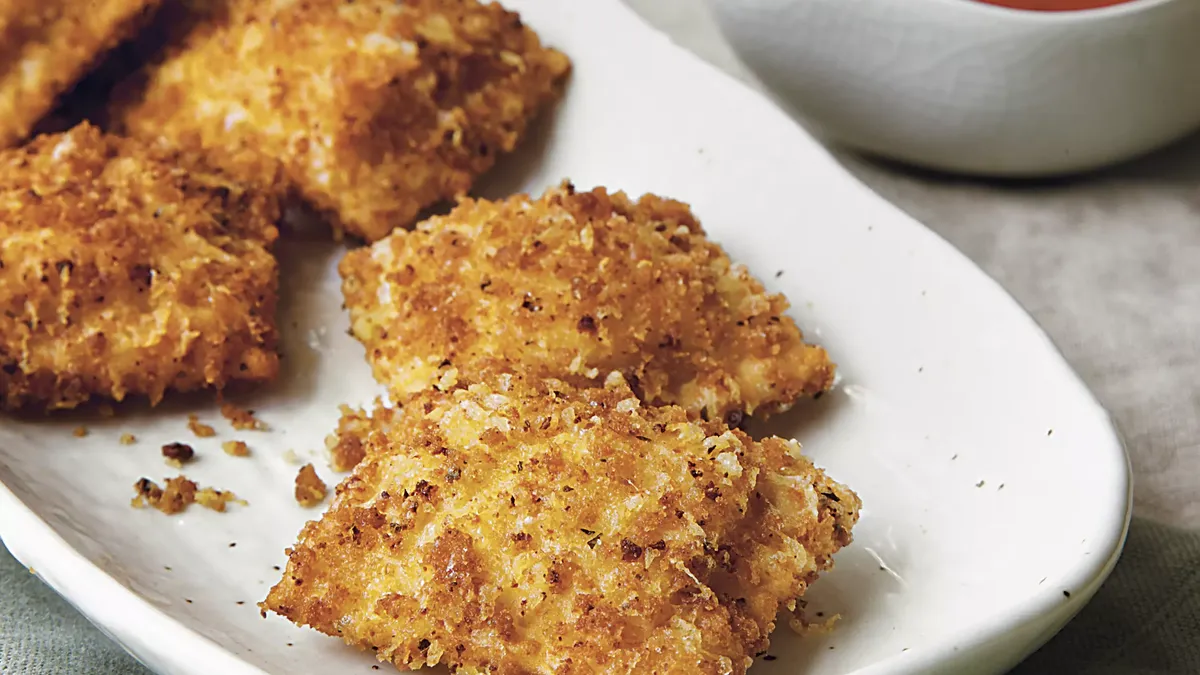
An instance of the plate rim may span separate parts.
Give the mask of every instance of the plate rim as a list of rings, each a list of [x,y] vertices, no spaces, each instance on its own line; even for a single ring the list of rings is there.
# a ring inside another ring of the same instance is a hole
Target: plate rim
[[[631,42],[661,41],[682,67],[701,69],[739,89],[745,106],[757,106],[756,116],[775,116],[781,131],[791,134],[790,144],[807,145],[816,153],[823,154],[833,170],[858,186],[865,196],[885,202],[908,237],[931,237],[945,255],[970,268],[984,287],[989,286],[998,300],[1008,302],[1027,322],[1057,368],[1056,377],[1063,378],[1093,415],[1086,423],[1107,439],[1105,457],[1119,458],[1124,468],[1119,472],[1122,486],[1123,517],[1109,525],[1102,555],[1088,556],[1068,571],[1063,581],[1078,591],[1065,602],[1055,587],[1048,587],[1020,605],[960,629],[943,638],[852,671],[849,675],[914,675],[935,671],[968,658],[986,645],[1021,630],[1044,625],[1047,629],[1016,660],[1023,659],[1055,635],[1059,628],[1083,608],[1111,573],[1121,554],[1132,517],[1132,474],[1129,453],[1111,416],[1035,318],[996,280],[943,237],[868,187],[835,159],[831,152],[767,96],[678,44],[619,0],[603,0],[594,6],[618,15],[614,19],[646,34],[644,39]],[[0,537],[14,557],[45,582],[89,620],[144,665],[160,673],[188,673],[185,663],[197,663],[231,675],[269,675],[263,670],[176,620],[112,577],[67,542],[0,480]]]
[[[127,588],[72,546],[48,523],[35,513],[0,479],[0,539],[15,559],[41,580],[137,661],[157,673],[188,673],[184,670],[162,667],[172,663],[203,663],[206,669],[231,675],[270,675],[155,607],[133,589]],[[157,645],[168,646],[173,657],[166,661]]]

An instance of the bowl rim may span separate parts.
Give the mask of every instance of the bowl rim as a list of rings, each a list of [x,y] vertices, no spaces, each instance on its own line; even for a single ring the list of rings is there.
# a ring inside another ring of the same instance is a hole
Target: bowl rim
[[[1057,11],[1035,10],[1002,6],[976,0],[931,0],[932,2],[948,7],[955,5],[962,7],[960,11],[980,13],[993,20],[1001,19],[1036,24],[1073,24],[1127,18],[1178,2],[1178,0],[1125,0],[1117,4],[1097,8]]]

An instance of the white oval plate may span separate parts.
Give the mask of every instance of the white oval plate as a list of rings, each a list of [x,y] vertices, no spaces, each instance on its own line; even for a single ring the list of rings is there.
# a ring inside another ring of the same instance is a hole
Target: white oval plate
[[[820,465],[860,492],[866,506],[853,545],[810,593],[811,609],[844,616],[831,634],[800,639],[781,629],[756,673],[998,673],[1010,667],[1056,632],[1093,594],[1119,555],[1129,515],[1130,483],[1126,455],[1109,419],[1040,329],[1007,294],[949,245],[849,177],[824,150],[771,104],[668,42],[615,0],[511,2],[548,41],[570,53],[577,67],[565,101],[525,151],[501,164],[482,191],[490,195],[543,188],[569,176],[579,186],[606,185],[636,194],[652,191],[690,201],[711,235],[775,289],[788,293],[796,319],[841,365],[837,391],[772,423],[772,431],[797,437]],[[15,555],[144,663],[162,673],[371,673],[374,659],[335,640],[259,614],[255,604],[278,577],[283,551],[313,512],[298,508],[291,495],[296,466],[285,461],[286,450],[314,457],[326,480],[334,481],[319,452],[338,415],[337,404],[366,402],[377,393],[358,344],[348,337],[335,268],[341,248],[325,241],[283,244],[285,376],[251,401],[272,432],[233,432],[208,401],[176,401],[153,412],[127,405],[111,420],[64,417],[35,422],[4,419],[0,428],[0,534]],[[196,446],[200,459],[185,472],[202,484],[233,490],[251,504],[221,515],[196,507],[177,517],[128,507],[135,479],[176,475],[160,458],[159,445],[180,439]],[[218,438],[195,440],[185,427],[187,413],[194,410],[219,430]],[[255,453],[248,460],[224,456],[218,443],[234,438],[247,440]],[[85,439],[71,436],[80,421],[92,430]],[[137,445],[118,444],[124,432],[137,434]]]

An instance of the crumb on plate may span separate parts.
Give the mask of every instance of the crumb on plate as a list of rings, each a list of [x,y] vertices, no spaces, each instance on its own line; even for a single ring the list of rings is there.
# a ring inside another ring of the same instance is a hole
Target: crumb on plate
[[[194,435],[200,438],[206,438],[216,436],[216,431],[212,426],[200,422],[197,415],[193,414],[189,414],[188,419],[188,428]]]
[[[191,461],[194,457],[194,449],[189,445],[179,442],[172,442],[162,446],[161,451],[162,455],[169,465],[180,467],[185,463]]]
[[[468,191],[476,177],[519,143],[531,118],[559,96],[571,64],[563,54],[543,46],[534,32],[499,4],[463,0],[264,2],[257,0],[230,0],[211,12],[214,3],[195,3],[188,33],[117,89],[111,113],[116,128],[138,137],[164,138],[178,146],[198,148],[236,176],[298,195],[342,230],[373,241],[413,221],[424,207]]]
[[[221,405],[221,413],[230,423],[233,428],[237,430],[260,430],[265,431],[269,428],[265,423],[255,417],[254,411],[242,408],[235,404],[226,402]]]
[[[816,635],[825,635],[833,632],[837,622],[842,619],[840,614],[828,615],[818,614],[815,620],[805,613],[802,607],[796,607],[788,610],[787,621],[790,630],[799,636]]]
[[[134,483],[135,496],[131,501],[131,506],[138,508],[152,507],[166,514],[178,514],[195,502],[213,511],[224,512],[230,502],[245,506],[246,502],[237,498],[234,493],[210,488],[198,488],[196,483],[181,475],[174,478],[165,479],[165,488],[161,488],[154,482],[147,478],[143,478]]]
[[[131,445],[135,443],[137,439],[135,435],[131,433],[123,433],[119,439],[120,444],[125,445]]]
[[[245,442],[238,440],[224,441],[221,447],[226,454],[237,457],[246,457],[250,455],[250,450],[248,446]]]
[[[228,503],[235,503],[242,506],[246,506],[247,502],[238,498],[235,494],[229,491],[218,490],[211,488],[202,488],[196,494],[196,503],[213,511],[222,512],[226,511]]]
[[[233,182],[177,153],[105,134],[85,122],[65,133],[41,136],[22,148],[0,151],[0,348],[0,408],[50,410],[76,407],[94,396],[119,400],[135,394],[157,404],[168,390],[220,389],[235,381],[261,382],[273,379],[278,372],[276,317],[277,262],[269,250],[276,237],[277,200]]]
[[[832,386],[835,368],[823,348],[805,343],[782,295],[767,293],[760,282],[709,239],[686,204],[648,194],[636,201],[601,188],[582,193],[566,182],[535,200],[523,194],[501,201],[465,200],[447,215],[430,218],[411,231],[398,230],[388,238],[348,253],[339,264],[353,335],[364,344],[376,377],[398,401],[431,386],[445,388],[462,377],[471,382],[495,367],[537,376],[565,378],[577,385],[596,385],[612,370],[622,371],[644,403],[681,405],[695,416],[740,426],[748,415],[784,411],[801,397],[818,395]]]
[[[82,438],[88,436],[90,432],[88,428],[83,425],[79,425],[72,431],[72,435],[77,438]]]
[[[302,507],[313,507],[320,504],[325,499],[327,492],[327,486],[318,476],[313,465],[309,463],[301,467],[295,479],[295,488],[294,493],[295,499]]]
[[[361,436],[366,457],[340,485],[325,516],[307,524],[290,550],[286,571],[260,607],[375,653],[405,670],[440,663],[454,672],[549,673],[569,660],[579,672],[648,672],[742,673],[766,647],[778,613],[832,565],[832,554],[849,543],[860,505],[857,496],[813,466],[795,442],[771,437],[759,442],[717,421],[696,421],[680,408],[642,406],[618,373],[601,388],[579,390],[556,380],[530,381],[509,377],[419,394],[401,408],[381,408],[345,432]]]

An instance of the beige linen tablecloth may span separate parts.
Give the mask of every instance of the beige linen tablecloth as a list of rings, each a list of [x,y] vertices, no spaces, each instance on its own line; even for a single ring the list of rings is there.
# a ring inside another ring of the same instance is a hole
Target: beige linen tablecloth
[[[1144,160],[1083,179],[1039,184],[993,184],[932,176],[839,153],[847,167],[877,191],[952,242],[1000,282],[1033,314],[1116,418],[1128,442],[1136,475],[1136,516],[1123,560],[1091,605],[1063,633],[1018,669],[1017,673],[1145,674],[1200,675],[1200,302],[1200,136]],[[138,666],[4,552],[0,551],[0,674],[145,675]],[[688,49],[757,87],[722,41],[699,0],[627,0],[638,11]]]

